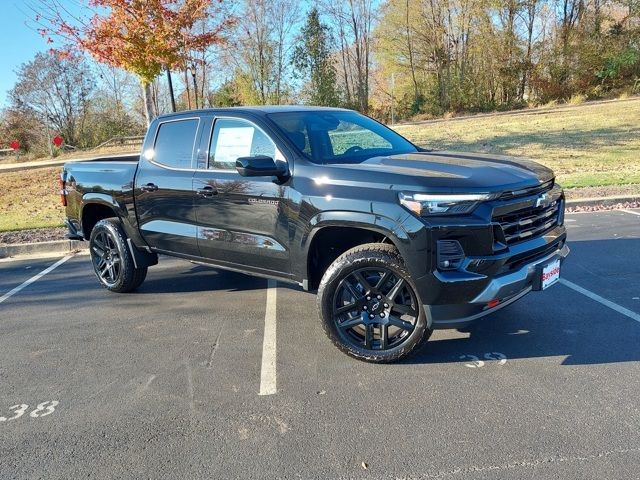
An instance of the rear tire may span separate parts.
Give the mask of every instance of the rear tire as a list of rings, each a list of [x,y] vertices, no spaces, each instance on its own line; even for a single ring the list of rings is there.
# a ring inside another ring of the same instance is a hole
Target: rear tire
[[[120,293],[132,292],[144,282],[147,272],[147,267],[136,268],[132,255],[128,247],[125,234],[119,218],[108,218],[100,221],[94,226],[90,236],[90,253],[95,273],[101,285],[109,291]]]
[[[359,246],[345,252],[332,263],[323,276],[319,287],[317,301],[321,321],[326,334],[341,351],[357,359],[377,363],[385,363],[397,361],[407,356],[428,339],[432,332],[427,326],[426,312],[419,298],[413,281],[398,251],[393,245],[374,243]]]

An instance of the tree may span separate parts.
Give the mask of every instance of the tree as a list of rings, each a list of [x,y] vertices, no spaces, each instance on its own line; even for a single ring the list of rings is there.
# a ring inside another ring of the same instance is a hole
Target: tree
[[[67,43],[59,53],[65,56],[71,47],[90,53],[97,61],[129,71],[137,76],[143,89],[147,122],[151,121],[154,115],[150,84],[164,69],[185,68],[189,64],[191,51],[204,49],[210,45],[223,42],[222,32],[233,23],[233,18],[225,18],[204,32],[195,32],[193,27],[197,21],[211,15],[212,0],[89,0],[95,12],[88,21],[72,16],[59,0],[40,0],[40,7],[36,22],[41,26],[40,33],[50,40],[52,36],[61,38]]]
[[[375,10],[373,0],[348,0],[336,2],[331,0],[325,0],[327,13],[331,17],[340,42],[341,71],[347,103],[351,104],[364,113],[368,113],[370,88],[369,82],[372,50],[372,33]]]
[[[209,95],[209,102],[211,106],[223,107],[242,106],[241,99],[240,100],[241,95],[238,91],[238,85],[235,79],[224,81],[215,91],[212,91]]]
[[[291,46],[291,32],[298,20],[297,3],[293,0],[244,0],[240,5],[239,18],[225,56],[225,63],[233,71],[238,88],[242,93],[242,102],[249,104],[282,104],[287,96],[287,73],[285,68]]]
[[[340,101],[336,86],[336,70],[333,64],[329,43],[329,28],[321,22],[317,8],[313,8],[308,14],[306,22],[301,31],[298,45],[294,49],[292,59],[293,64],[307,81],[305,93],[309,103],[314,105],[337,106]]]
[[[526,44],[523,71],[521,78],[519,97],[519,101],[523,101],[526,89],[529,84],[530,73],[533,66],[532,62],[533,48],[533,40],[536,18],[538,12],[540,0],[523,0],[526,11],[525,23],[526,27]]]
[[[415,0],[390,0],[384,4],[381,12],[383,19],[376,28],[374,33],[376,40],[376,54],[379,65],[378,71],[382,77],[393,83],[393,92],[388,89],[383,89],[383,95],[395,103],[396,90],[400,91],[402,97],[408,97],[409,93],[407,82],[411,82],[411,100],[409,105],[402,105],[402,109],[413,115],[419,113],[424,101],[424,83],[421,78],[426,60],[420,53],[416,47],[417,41],[416,27],[421,28],[419,2]]]
[[[33,60],[22,65],[19,69],[17,82],[9,94],[13,109],[25,113],[30,112],[36,116],[49,134],[48,137],[61,133],[67,145],[82,146],[84,123],[89,106],[90,95],[95,85],[92,74],[86,63],[80,57],[71,57],[61,60],[47,53],[38,53]]]
[[[17,140],[20,146],[20,150],[27,152],[45,153],[48,151],[50,143],[44,134],[44,129],[41,121],[34,112],[27,109],[20,109],[12,106],[0,111],[0,137],[2,140],[3,148],[12,141]]]
[[[286,92],[286,67],[288,63],[288,58],[292,47],[291,34],[294,27],[299,22],[298,3],[294,0],[272,0],[271,4],[272,26],[276,43],[275,54],[276,65],[275,66],[275,103],[279,104],[283,103]]]

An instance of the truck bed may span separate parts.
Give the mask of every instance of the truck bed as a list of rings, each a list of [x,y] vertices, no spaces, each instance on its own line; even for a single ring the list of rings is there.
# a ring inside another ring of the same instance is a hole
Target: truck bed
[[[98,160],[74,161],[65,163],[63,170],[63,176],[66,182],[67,219],[75,228],[79,228],[83,200],[89,196],[95,199],[100,199],[107,204],[119,203],[123,206],[126,198],[131,197],[134,185],[135,172],[138,166],[139,155],[131,155],[127,156],[108,157]]]

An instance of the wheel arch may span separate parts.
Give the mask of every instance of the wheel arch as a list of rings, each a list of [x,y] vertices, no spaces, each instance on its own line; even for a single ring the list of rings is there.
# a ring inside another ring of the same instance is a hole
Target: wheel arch
[[[333,211],[320,213],[309,222],[309,229],[307,235],[303,239],[301,251],[305,261],[298,262],[299,268],[297,274],[302,278],[305,289],[312,290],[316,289],[323,274],[331,263],[344,252],[356,246],[368,243],[389,243],[395,246],[404,258],[410,238],[408,234],[402,225],[386,217],[368,213]]]
[[[110,195],[95,193],[83,195],[82,205],[82,209],[80,213],[80,223],[83,235],[86,240],[89,240],[93,227],[101,220],[112,217],[123,217],[118,213],[121,209],[117,202]]]

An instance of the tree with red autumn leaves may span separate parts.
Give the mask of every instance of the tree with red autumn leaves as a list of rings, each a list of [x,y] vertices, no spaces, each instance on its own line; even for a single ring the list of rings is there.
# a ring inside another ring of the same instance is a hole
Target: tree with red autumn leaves
[[[126,70],[136,75],[142,85],[147,123],[154,117],[150,85],[163,69],[185,69],[187,65],[193,62],[192,52],[202,51],[211,45],[225,43],[224,31],[234,23],[232,18],[220,18],[221,0],[90,0],[87,6],[94,14],[87,20],[79,18],[62,5],[61,0],[40,0],[35,20],[39,27],[38,31],[51,44],[56,37],[64,42],[64,46],[54,51],[62,57],[74,49],[87,52],[100,62]],[[208,21],[207,28],[195,32],[194,26],[201,21]]]

